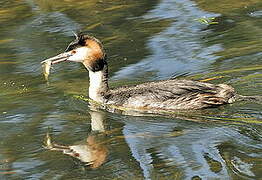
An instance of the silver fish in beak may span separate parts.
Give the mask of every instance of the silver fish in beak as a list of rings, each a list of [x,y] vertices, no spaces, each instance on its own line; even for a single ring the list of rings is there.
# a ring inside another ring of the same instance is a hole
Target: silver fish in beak
[[[57,55],[53,57],[47,59],[41,62],[44,76],[46,81],[48,80],[48,77],[50,73],[51,65],[59,63],[64,61],[68,61],[66,60],[73,55],[73,52],[71,51],[67,52],[65,52]]]

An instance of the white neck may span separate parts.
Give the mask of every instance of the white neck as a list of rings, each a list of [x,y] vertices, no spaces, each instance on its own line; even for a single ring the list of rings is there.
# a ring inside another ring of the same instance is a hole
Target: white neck
[[[102,103],[104,102],[104,92],[105,94],[108,89],[107,78],[107,76],[105,74],[104,70],[95,72],[89,71],[90,84],[89,87],[89,97],[95,101]]]

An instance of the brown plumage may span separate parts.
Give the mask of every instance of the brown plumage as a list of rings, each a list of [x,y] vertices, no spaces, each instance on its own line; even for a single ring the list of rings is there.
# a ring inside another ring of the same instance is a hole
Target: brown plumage
[[[234,89],[230,86],[223,84],[214,85],[214,84],[200,82],[188,80],[178,80],[174,79],[170,80],[151,82],[142,84],[134,86],[126,87],[119,88],[108,91],[106,98],[107,99],[107,103],[130,108],[155,109],[169,110],[188,109],[198,109],[212,107],[216,107],[220,105],[231,103],[234,101],[235,94]]]

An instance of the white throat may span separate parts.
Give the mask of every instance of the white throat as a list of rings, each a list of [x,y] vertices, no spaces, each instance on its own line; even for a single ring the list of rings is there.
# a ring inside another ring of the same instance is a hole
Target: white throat
[[[89,71],[90,84],[89,87],[89,97],[95,101],[100,102],[102,103],[104,99],[102,95],[104,91],[107,91],[107,84],[105,84],[104,77],[104,73],[103,71],[99,71],[95,72]]]

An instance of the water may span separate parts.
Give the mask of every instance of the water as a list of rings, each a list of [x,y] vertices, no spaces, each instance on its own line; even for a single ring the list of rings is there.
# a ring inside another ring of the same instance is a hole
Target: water
[[[93,109],[88,103],[76,97],[86,95],[88,84],[87,72],[80,64],[68,63],[55,66],[51,73],[49,84],[45,82],[41,72],[40,61],[46,58],[59,53],[64,50],[73,37],[72,32],[83,30],[97,37],[103,41],[109,57],[110,84],[113,88],[122,85],[169,78],[173,76],[199,80],[214,78],[211,83],[226,83],[232,85],[240,95],[261,95],[262,43],[261,1],[244,1],[234,0],[229,5],[226,1],[212,2],[201,0],[191,1],[187,0],[177,1],[168,0],[156,1],[73,1],[30,0],[18,1],[0,1],[0,133],[0,179],[238,179],[262,179],[261,159],[261,145],[261,103],[251,102],[239,102],[218,108],[186,113],[180,113],[176,116],[130,116]],[[47,132],[49,132],[52,141],[61,146],[56,151],[44,148]],[[214,18],[218,24],[207,24],[199,22],[200,18]],[[84,156],[79,152],[74,154],[65,150],[69,146],[80,151],[86,149]],[[88,167],[83,161],[94,161]]]

